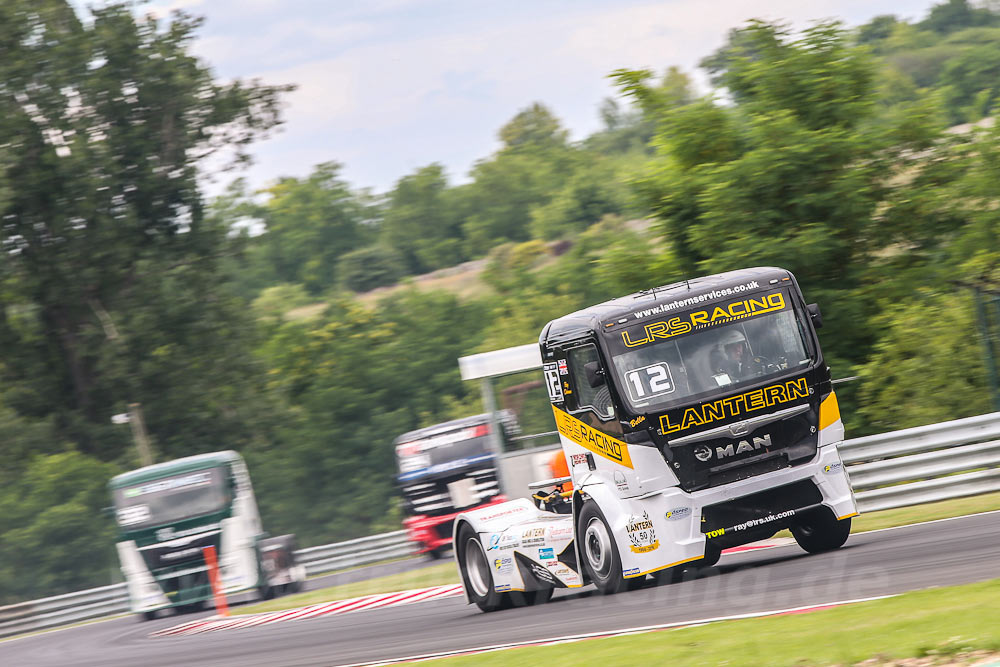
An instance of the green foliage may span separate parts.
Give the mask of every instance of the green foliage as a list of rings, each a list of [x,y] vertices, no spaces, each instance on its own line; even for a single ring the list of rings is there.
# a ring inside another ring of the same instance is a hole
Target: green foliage
[[[338,280],[343,287],[356,292],[365,292],[380,287],[394,284],[404,276],[404,264],[401,255],[393,249],[382,245],[371,245],[344,254],[340,259],[338,265]]]
[[[264,248],[263,254],[277,280],[283,282],[300,282],[313,294],[320,294],[335,285],[337,263],[340,256],[363,245],[372,239],[365,225],[370,212],[363,198],[353,193],[346,182],[339,177],[340,165],[336,163],[325,163],[317,166],[307,179],[284,178],[264,192],[271,197],[258,210],[258,215],[268,231],[256,241]]]
[[[449,192],[443,167],[438,164],[433,164],[399,180],[388,198],[388,203],[381,229],[381,243],[399,254],[406,274],[416,274],[459,263],[464,259],[458,239],[460,220],[453,193]]]
[[[116,467],[72,451],[37,456],[25,465],[25,472],[16,479],[8,479],[0,488],[0,604],[10,603],[30,596],[38,597],[83,587],[107,584],[108,573],[115,565],[113,520],[101,513],[101,508],[109,504],[106,487],[107,479],[121,471]]]
[[[990,412],[990,404],[972,300],[969,294],[922,292],[908,302],[887,310],[875,323],[882,326],[883,333],[875,347],[871,359],[860,371],[862,385],[860,411],[877,431],[922,425]]]

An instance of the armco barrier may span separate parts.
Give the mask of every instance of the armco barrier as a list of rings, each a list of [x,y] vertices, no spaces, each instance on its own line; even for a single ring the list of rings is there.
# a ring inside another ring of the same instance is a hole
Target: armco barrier
[[[1000,490],[1000,412],[844,441],[840,448],[861,512],[895,508],[985,493]]]
[[[17,604],[0,608],[0,638],[129,612],[128,596],[124,583],[66,594]],[[407,539],[405,529],[388,533],[360,538],[343,542],[303,549],[295,552],[297,561],[305,566],[308,575],[330,572],[412,555],[414,547]]]
[[[881,510],[985,493],[1000,490],[1000,416],[1000,412],[845,441],[840,449],[862,512]],[[7,636],[129,612],[124,583],[17,604],[0,608],[0,637]],[[412,555],[414,549],[406,538],[406,530],[298,550],[295,556],[311,575]]]

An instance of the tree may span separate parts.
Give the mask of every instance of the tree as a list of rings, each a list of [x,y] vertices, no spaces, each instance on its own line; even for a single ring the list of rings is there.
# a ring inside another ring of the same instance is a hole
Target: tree
[[[830,363],[846,375],[852,365],[864,361],[876,334],[863,324],[878,312],[873,299],[858,296],[888,286],[873,286],[863,273],[877,250],[891,244],[902,227],[879,230],[875,215],[891,216],[881,202],[898,190],[901,204],[916,191],[909,186],[921,163],[913,157],[917,147],[926,147],[940,128],[911,121],[933,115],[931,110],[917,110],[897,120],[915,132],[905,136],[895,124],[874,123],[874,62],[865,50],[852,47],[845,32],[836,24],[817,24],[794,40],[783,27],[754,21],[736,37],[744,53],[732,57],[718,75],[738,103],[731,108],[706,100],[678,108],[664,106],[657,140],[658,154],[639,187],[660,220],[659,226],[679,269],[693,276],[755,265],[778,265],[794,271],[808,299],[822,303],[828,325],[820,333]],[[624,90],[634,86],[634,79],[621,81]],[[891,218],[902,226],[901,216]]]
[[[567,142],[568,134],[566,130],[562,128],[560,122],[547,107],[537,102],[520,112],[499,130],[498,136],[506,150],[516,150],[520,148],[536,149],[557,148],[564,148]]]
[[[356,195],[339,175],[341,165],[331,162],[318,165],[306,179],[284,178],[264,192],[270,197],[257,211],[267,231],[255,240],[278,280],[282,282],[302,282],[312,294],[319,294],[335,285],[337,263],[341,255],[372,242],[374,235],[368,223],[371,212],[363,197]]]
[[[921,28],[943,34],[951,33],[964,28],[994,24],[998,23],[998,17],[987,8],[975,8],[966,0],[948,0],[932,7],[927,17],[920,24]]]
[[[397,253],[402,259],[401,272],[405,274],[416,274],[459,263],[464,259],[461,244],[460,216],[454,201],[454,195],[449,189],[443,167],[439,164],[432,164],[400,179],[389,196],[381,229],[380,240],[383,245]]]

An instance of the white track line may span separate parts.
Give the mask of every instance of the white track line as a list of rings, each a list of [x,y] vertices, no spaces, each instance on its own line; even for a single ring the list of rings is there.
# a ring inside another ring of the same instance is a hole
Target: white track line
[[[471,655],[530,646],[541,646],[595,639],[645,633],[663,630],[691,627],[717,622],[778,615],[825,609],[831,607],[896,597],[895,594],[823,603],[792,608],[748,613],[694,620],[669,623],[618,630],[587,633],[520,642],[493,645],[468,649],[463,649],[411,656],[403,658],[373,662],[353,663],[341,667],[382,667],[410,662],[419,662],[447,657]]]

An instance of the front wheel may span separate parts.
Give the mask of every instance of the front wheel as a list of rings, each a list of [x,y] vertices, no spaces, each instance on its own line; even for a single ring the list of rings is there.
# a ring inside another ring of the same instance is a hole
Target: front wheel
[[[794,538],[801,548],[810,553],[818,553],[839,548],[845,543],[850,533],[851,525],[851,518],[838,520],[828,508],[822,507],[797,519],[790,529]]]
[[[617,546],[606,521],[596,502],[588,499],[581,510],[578,525],[578,536],[584,567],[598,590],[602,594],[614,594],[635,588],[642,583],[642,578],[624,579],[621,561]]]
[[[508,593],[499,593],[495,591],[492,572],[490,564],[477,534],[468,524],[464,524],[458,534],[458,538],[455,548],[459,557],[459,562],[461,574],[470,598],[483,612],[492,612],[507,606],[510,602],[510,597]]]

